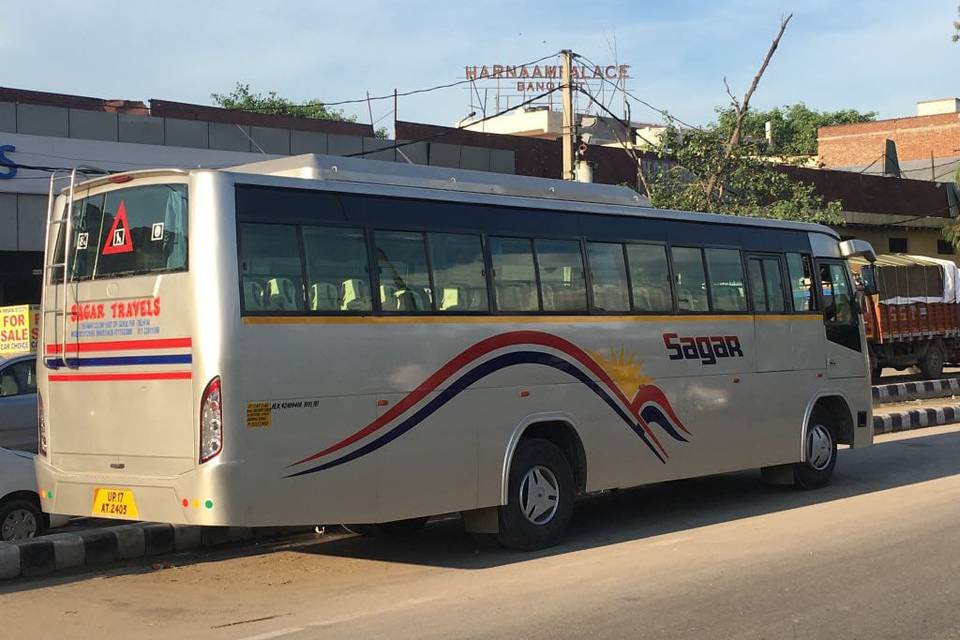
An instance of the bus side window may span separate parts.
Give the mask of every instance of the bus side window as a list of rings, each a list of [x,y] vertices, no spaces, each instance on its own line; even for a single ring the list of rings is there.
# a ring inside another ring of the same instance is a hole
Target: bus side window
[[[386,231],[375,231],[375,252],[380,280],[380,300],[384,312],[418,312],[431,311],[433,307],[433,298],[427,266],[426,251],[423,233],[417,232]]]
[[[672,252],[675,274],[678,304],[678,310],[685,311],[704,312],[709,310],[706,283],[706,278],[701,248],[673,247]]]
[[[298,232],[295,225],[240,223],[240,255],[243,307],[247,311],[304,311],[304,293]]]
[[[709,277],[714,310],[733,312],[743,312],[747,310],[743,268],[739,251],[734,249],[719,249],[709,248],[705,250],[709,273]]]
[[[504,238],[490,237],[490,249],[495,297],[495,307],[500,311],[527,312],[540,310],[532,246],[532,241],[524,238]]]
[[[748,272],[754,313],[781,313],[785,312],[784,292],[779,259],[774,257],[750,256],[748,260]]]
[[[593,300],[593,310],[601,312],[625,312],[630,310],[629,291],[623,245],[616,243],[589,242],[587,246],[589,266],[591,277]]]
[[[628,261],[632,292],[633,310],[641,312],[669,312],[673,309],[666,247],[662,245],[628,244],[627,249]]]
[[[794,312],[801,312],[812,311],[816,309],[816,297],[814,293],[814,280],[810,257],[797,253],[787,253],[786,257]]]
[[[537,265],[542,295],[543,309],[547,311],[585,312],[587,308],[586,286],[580,242],[573,240],[553,240],[535,239]]]
[[[372,299],[369,293],[369,275],[367,247],[363,230],[354,228],[308,226],[302,228],[307,280],[307,297],[309,310],[320,312],[355,311],[371,311]]]
[[[465,311],[476,312],[489,310],[485,277],[482,242],[479,235],[448,233],[428,233],[430,259],[434,286],[433,300],[437,301],[437,309],[441,312],[454,312]]]

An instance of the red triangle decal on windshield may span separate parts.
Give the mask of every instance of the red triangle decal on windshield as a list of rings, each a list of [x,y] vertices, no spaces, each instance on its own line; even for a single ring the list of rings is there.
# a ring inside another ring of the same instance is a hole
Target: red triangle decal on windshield
[[[102,251],[102,255],[107,255],[131,252],[134,250],[125,208],[125,203],[121,200],[114,221],[106,237],[106,241]]]

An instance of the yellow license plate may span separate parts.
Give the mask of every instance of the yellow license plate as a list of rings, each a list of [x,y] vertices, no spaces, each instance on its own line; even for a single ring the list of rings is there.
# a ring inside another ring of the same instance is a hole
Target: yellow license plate
[[[133,492],[127,489],[109,488],[96,488],[91,516],[124,519],[138,519],[139,516]]]

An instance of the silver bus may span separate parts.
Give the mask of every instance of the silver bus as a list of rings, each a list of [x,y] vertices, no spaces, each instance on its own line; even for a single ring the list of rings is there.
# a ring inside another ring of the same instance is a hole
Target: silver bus
[[[760,466],[768,479],[814,489],[828,482],[837,462],[837,444],[864,447],[872,442],[871,398],[861,315],[845,257],[873,254],[865,242],[841,242],[834,230],[816,225],[653,209],[627,188],[305,154],[224,169],[140,171],[73,181],[56,196],[51,188],[43,290],[37,473],[44,512],[204,525],[273,526],[350,522],[387,532],[417,529],[431,515],[460,512],[468,532],[493,535],[507,548],[534,549],[558,543],[568,526],[576,495]]]

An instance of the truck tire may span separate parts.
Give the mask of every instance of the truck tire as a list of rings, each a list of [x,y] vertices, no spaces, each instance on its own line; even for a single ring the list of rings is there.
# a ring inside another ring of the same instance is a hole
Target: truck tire
[[[882,372],[882,366],[878,361],[875,356],[871,353],[869,357],[869,361],[871,384],[876,385],[881,384]]]
[[[571,518],[575,488],[574,479],[570,464],[560,449],[551,442],[543,439],[532,438],[521,440],[517,445],[510,468],[507,504],[499,507],[499,531],[496,535],[497,541],[506,548],[527,551],[531,551],[556,545],[563,539]]]
[[[942,376],[945,358],[942,348],[937,344],[931,344],[926,353],[919,361],[919,368],[924,379],[938,379]]]

